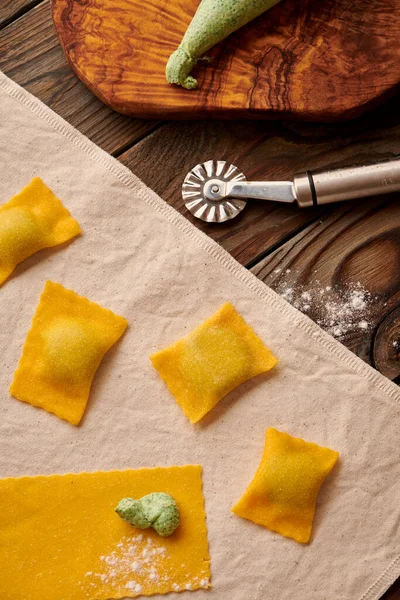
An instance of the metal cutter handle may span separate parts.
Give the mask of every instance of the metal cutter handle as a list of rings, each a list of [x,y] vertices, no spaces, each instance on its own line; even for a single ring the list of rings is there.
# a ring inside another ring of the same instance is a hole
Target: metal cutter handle
[[[209,161],[196,165],[186,176],[182,186],[182,195],[186,207],[195,217],[207,222],[224,222],[237,216],[245,207],[247,200],[272,201],[288,203],[296,203],[301,207],[307,207],[400,191],[400,156],[393,159],[367,165],[350,167],[332,170],[310,171],[295,175],[293,181],[247,181],[244,175],[235,166],[223,161]]]
[[[367,165],[344,168],[326,171],[316,171],[297,174],[294,178],[294,190],[296,199],[300,207],[306,207],[331,203],[400,191],[400,158],[394,159]]]

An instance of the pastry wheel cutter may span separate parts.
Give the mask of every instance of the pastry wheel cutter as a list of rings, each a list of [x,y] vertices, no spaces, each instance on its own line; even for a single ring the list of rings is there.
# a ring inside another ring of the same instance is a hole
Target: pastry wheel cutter
[[[294,203],[303,208],[400,191],[400,156],[393,159],[366,165],[331,170],[309,171],[295,175],[292,181],[247,181],[243,173],[235,166],[224,161],[208,161],[197,165],[186,175],[182,188],[182,196],[186,207],[195,217],[207,222],[221,223],[234,218],[245,208],[247,199],[264,200],[287,203]]]

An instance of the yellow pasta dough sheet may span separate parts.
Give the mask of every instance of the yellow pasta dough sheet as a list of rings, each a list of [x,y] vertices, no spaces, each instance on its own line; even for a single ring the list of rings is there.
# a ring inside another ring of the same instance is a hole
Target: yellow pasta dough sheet
[[[317,497],[322,483],[334,466],[339,456],[338,452],[270,428],[266,432],[265,448],[261,462],[253,479],[242,497],[232,510],[239,516],[250,520],[284,536],[292,538],[298,542],[307,543],[310,539]]]
[[[27,336],[20,361],[10,388],[11,394],[17,399],[42,408],[75,425],[79,423],[85,410],[93,378],[100,363],[105,354],[123,333],[127,326],[127,321],[122,317],[84,298],[56,283],[48,281],[41,296],[30,330]]]
[[[188,465],[132,470],[0,479],[0,600],[105,600],[210,587],[210,567],[200,465]],[[164,491],[175,497],[181,516],[180,525],[170,537],[162,538],[151,529],[139,530],[121,519],[113,510],[122,497],[138,498],[149,493]]]
[[[10,276],[17,264],[42,249],[58,245],[67,241],[80,234],[81,230],[79,225],[60,201],[38,176],[36,177],[19,193],[8,202],[0,206],[0,285]]]
[[[157,352],[150,357],[153,364],[189,420],[193,423],[197,422],[215,406],[219,400],[235,388],[249,379],[261,373],[268,371],[276,364],[277,360],[232,305],[228,301],[214,314],[186,337],[174,343],[166,349]]]

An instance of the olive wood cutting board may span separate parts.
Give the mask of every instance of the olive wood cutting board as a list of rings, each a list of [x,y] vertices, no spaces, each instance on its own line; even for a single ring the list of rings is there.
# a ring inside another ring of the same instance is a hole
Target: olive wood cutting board
[[[165,80],[165,66],[169,56],[177,47],[198,5],[200,0],[52,0],[53,19],[64,51],[74,71],[96,96],[118,112],[136,117],[177,118],[214,117],[292,118],[325,121],[353,118],[375,105],[397,87],[400,81],[400,0],[284,0],[269,11],[225,40],[209,52],[210,62],[200,61],[194,72],[200,87],[192,92],[169,84]]]

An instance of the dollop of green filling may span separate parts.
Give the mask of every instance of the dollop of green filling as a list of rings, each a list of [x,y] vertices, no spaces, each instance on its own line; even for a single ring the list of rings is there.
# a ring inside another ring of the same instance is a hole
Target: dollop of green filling
[[[115,508],[116,513],[124,520],[138,528],[143,529],[151,527],[162,537],[170,536],[178,526],[180,521],[180,515],[179,510],[174,498],[166,492],[155,492],[138,499],[133,499],[128,497],[121,500]]]

